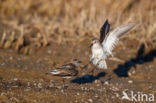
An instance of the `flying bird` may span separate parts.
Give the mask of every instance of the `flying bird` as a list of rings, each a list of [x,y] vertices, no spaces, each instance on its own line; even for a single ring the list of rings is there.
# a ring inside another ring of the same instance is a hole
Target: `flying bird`
[[[91,42],[91,46],[90,44],[92,55],[92,56],[90,60],[90,62],[91,62],[97,67],[103,69],[107,69],[107,67],[106,60],[109,55],[112,55],[113,57],[112,51],[115,46],[118,42],[120,37],[122,36],[132,29],[136,24],[137,23],[129,23],[129,24],[118,27],[112,31],[110,33],[109,29],[110,31],[110,25],[107,19],[101,28],[100,31],[100,39],[93,39]]]

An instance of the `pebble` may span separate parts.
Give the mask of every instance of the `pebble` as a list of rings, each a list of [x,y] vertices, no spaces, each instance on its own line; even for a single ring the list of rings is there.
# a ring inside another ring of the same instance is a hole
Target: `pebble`
[[[50,54],[53,52],[50,50],[48,50],[47,53]]]
[[[16,81],[19,79],[17,78],[12,79],[15,81]]]
[[[63,88],[61,86],[57,86],[58,90],[59,89]]]
[[[13,60],[13,57],[12,56],[8,59]]]
[[[132,70],[132,74],[135,74],[136,73],[135,69],[133,72]]]
[[[38,85],[36,84],[38,83],[34,83],[34,86]]]
[[[131,76],[133,74],[130,72],[128,72],[128,76]]]
[[[55,86],[53,83],[50,83],[49,87],[51,88]]]
[[[99,80],[95,80],[94,83],[96,84],[100,84],[102,82]]]
[[[110,82],[106,81],[105,80],[104,85],[109,85],[109,83]]]
[[[75,94],[79,96],[80,94],[81,93],[77,93]]]
[[[119,94],[117,93],[115,93],[116,97],[119,97]]]
[[[64,93],[64,91],[65,90],[61,89],[61,93]]]
[[[95,97],[96,98],[99,96],[96,94]]]
[[[38,88],[42,88],[42,84],[40,83],[38,83],[38,86],[37,84]]]
[[[131,80],[129,80],[128,83],[130,83],[130,84],[134,82]]]
[[[89,102],[92,103],[94,101],[92,99],[88,99]]]
[[[30,86],[30,82],[27,82],[27,86],[29,87]]]

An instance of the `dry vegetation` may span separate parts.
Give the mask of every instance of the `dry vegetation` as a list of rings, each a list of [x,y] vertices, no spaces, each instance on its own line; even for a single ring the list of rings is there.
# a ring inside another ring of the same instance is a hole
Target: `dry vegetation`
[[[44,47],[53,42],[60,43],[74,42],[76,40],[77,42],[82,41],[87,37],[98,37],[99,29],[102,24],[107,17],[111,23],[113,28],[119,25],[128,23],[129,22],[137,22],[138,24],[137,30],[132,32],[134,33],[128,37],[138,40],[147,44],[151,44],[151,43],[155,42],[156,38],[155,33],[156,35],[156,1],[154,0],[97,0],[99,1],[91,0],[49,0],[20,0],[22,1],[16,0],[0,0],[0,40],[1,38],[0,47],[3,48],[12,48],[16,50],[25,54],[29,54],[33,51],[34,47],[37,48]]]

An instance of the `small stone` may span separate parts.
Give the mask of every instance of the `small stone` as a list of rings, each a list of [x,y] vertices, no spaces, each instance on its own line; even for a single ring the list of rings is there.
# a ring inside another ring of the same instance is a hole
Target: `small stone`
[[[50,54],[53,52],[50,50],[48,50],[47,53]]]
[[[92,99],[88,99],[89,102],[92,103],[94,101]]]
[[[128,76],[132,76],[132,73],[130,72],[128,72]]]
[[[116,97],[119,97],[119,94],[117,93],[115,93]]]
[[[99,80],[95,80],[94,83],[96,84],[100,84],[102,82]]]
[[[15,81],[16,81],[19,79],[17,78],[12,79]]]
[[[13,57],[12,56],[8,59],[13,60]]]
[[[81,93],[77,93],[75,94],[79,96],[80,94]]]
[[[101,85],[99,84],[95,85],[98,87]]]
[[[57,86],[58,90],[59,89],[63,88],[61,86]]]
[[[65,90],[61,89],[61,93],[64,93],[64,91]]]
[[[135,74],[136,73],[135,69],[133,72],[132,70],[132,74]]]
[[[110,82],[106,81],[105,80],[104,85],[109,85],[109,83]]]
[[[49,86],[50,88],[54,87],[54,84],[52,82]]]
[[[130,83],[130,84],[134,82],[131,80],[129,80],[128,83]]]
[[[30,82],[27,82],[27,86],[29,87],[30,86]]]
[[[99,96],[96,94],[95,97],[96,98]]]
[[[37,84],[38,88],[42,88],[42,84],[40,83],[38,83],[38,86]]]
[[[36,84],[38,83],[34,83],[34,86],[38,85]]]

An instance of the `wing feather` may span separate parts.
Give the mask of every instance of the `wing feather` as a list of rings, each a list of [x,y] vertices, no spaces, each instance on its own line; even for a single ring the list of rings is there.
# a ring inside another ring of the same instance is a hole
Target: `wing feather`
[[[115,46],[118,42],[119,41],[119,37],[120,37],[125,34],[133,28],[136,24],[134,23],[129,23],[131,24],[126,24],[128,25],[121,26],[117,28],[108,34],[107,36],[102,43],[103,48],[104,50],[107,54],[108,55],[112,55],[112,51]]]
[[[110,27],[110,25],[107,19],[106,19],[105,23],[103,25],[100,30],[100,43],[102,43],[106,36],[109,31]]]

